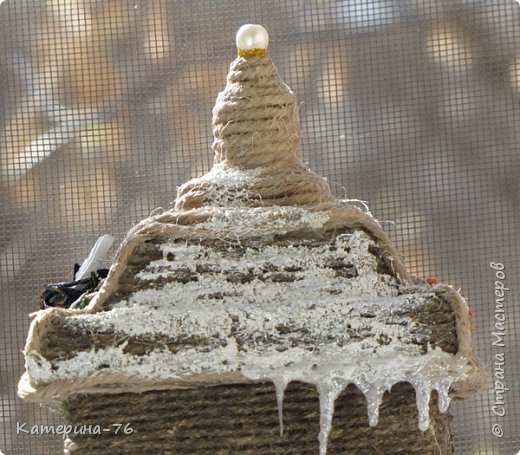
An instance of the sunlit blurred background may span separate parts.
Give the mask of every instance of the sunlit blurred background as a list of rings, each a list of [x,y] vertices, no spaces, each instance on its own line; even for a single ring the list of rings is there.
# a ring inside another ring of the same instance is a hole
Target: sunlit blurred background
[[[270,33],[270,52],[282,77],[301,100],[302,155],[315,171],[327,177],[337,197],[364,199],[403,255],[413,274],[436,278],[460,288],[471,304],[478,352],[491,377],[495,352],[506,352],[506,416],[493,415],[493,392],[453,406],[456,454],[515,455],[520,449],[520,369],[519,365],[520,297],[519,262],[520,216],[520,6],[513,0],[264,0],[260,1],[218,0],[5,0],[0,6],[0,286],[1,290],[0,451],[6,454],[57,454],[63,445],[60,437],[16,435],[16,422],[56,424],[61,416],[39,406],[24,403],[16,397],[17,382],[24,369],[22,351],[30,320],[27,314],[37,309],[43,283],[72,279],[73,264],[85,258],[99,234],[110,233],[120,240],[127,230],[157,207],[170,208],[179,184],[207,170],[212,162],[211,110],[217,93],[224,87],[228,66],[235,56],[234,33],[244,23],[262,23]],[[500,350],[493,346],[494,276],[488,262],[504,262],[508,285],[506,346]],[[491,433],[492,425],[501,424],[504,434],[500,439]]]

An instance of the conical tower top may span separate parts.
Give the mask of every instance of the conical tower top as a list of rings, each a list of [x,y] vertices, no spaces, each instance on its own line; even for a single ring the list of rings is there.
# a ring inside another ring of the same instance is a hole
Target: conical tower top
[[[188,182],[179,189],[176,208],[184,210],[208,205],[240,205],[253,206],[280,205],[302,205],[335,200],[325,179],[312,173],[301,160],[298,151],[300,133],[297,101],[293,92],[280,78],[271,58],[266,52],[270,37],[261,25],[247,24],[239,29],[236,38],[238,56],[231,64],[225,89],[218,95],[213,111],[213,134],[214,168],[203,177]]]

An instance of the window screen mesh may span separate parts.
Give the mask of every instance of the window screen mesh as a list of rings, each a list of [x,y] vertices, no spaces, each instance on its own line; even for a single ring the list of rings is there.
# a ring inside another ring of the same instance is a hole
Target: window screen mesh
[[[490,382],[488,394],[452,406],[456,451],[461,454],[516,454],[520,449],[519,289],[520,197],[520,7],[514,0],[353,0],[221,1],[199,0],[5,0],[0,7],[0,280],[1,292],[0,451],[7,454],[56,454],[63,448],[60,437],[17,434],[17,424],[59,423],[60,415],[38,406],[24,403],[16,396],[17,382],[24,369],[22,350],[30,321],[27,314],[37,309],[42,284],[72,278],[72,264],[83,261],[99,234],[110,233],[120,239],[129,228],[158,207],[170,208],[178,184],[208,169],[211,162],[211,110],[217,93],[224,87],[228,66],[235,56],[234,33],[244,23],[261,23],[270,31],[270,52],[281,74],[299,98],[302,133],[301,153],[315,171],[327,177],[337,197],[363,199],[381,222],[414,274],[436,277],[461,289],[472,307],[477,351],[486,366]],[[504,346],[495,346],[495,276],[490,261],[504,263],[506,279]],[[492,412],[496,400],[492,383],[496,354],[504,354],[504,416]]]

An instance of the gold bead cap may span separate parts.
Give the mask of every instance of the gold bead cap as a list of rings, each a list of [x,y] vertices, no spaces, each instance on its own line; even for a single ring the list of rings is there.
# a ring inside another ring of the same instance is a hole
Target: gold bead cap
[[[266,55],[266,50],[261,48],[255,48],[251,49],[238,49],[236,54],[240,57],[246,58],[257,57],[262,57]]]

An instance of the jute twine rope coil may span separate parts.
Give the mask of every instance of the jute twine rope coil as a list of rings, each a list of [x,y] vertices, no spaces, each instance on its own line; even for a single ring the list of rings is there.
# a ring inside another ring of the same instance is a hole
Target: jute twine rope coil
[[[299,141],[299,126],[296,99],[289,87],[280,80],[276,69],[270,57],[266,56],[247,59],[239,57],[231,65],[225,90],[218,95],[213,112],[213,131],[215,139],[213,146],[215,154],[215,163],[225,162],[231,165],[249,169],[263,166],[289,168],[300,163],[296,148]]]
[[[295,96],[288,86],[280,80],[277,70],[269,55],[248,58],[238,57],[231,65],[225,90],[219,94],[213,111],[214,157],[215,165],[225,173],[234,169],[238,171],[257,170],[255,176],[241,186],[239,191],[233,189],[232,199],[250,207],[276,205],[302,205],[333,201],[334,199],[326,180],[310,171],[300,159],[297,148],[300,136],[297,101]],[[203,178],[192,180],[179,188],[176,209],[187,210],[209,205],[220,205],[222,194],[230,191],[229,187],[210,179]]]

